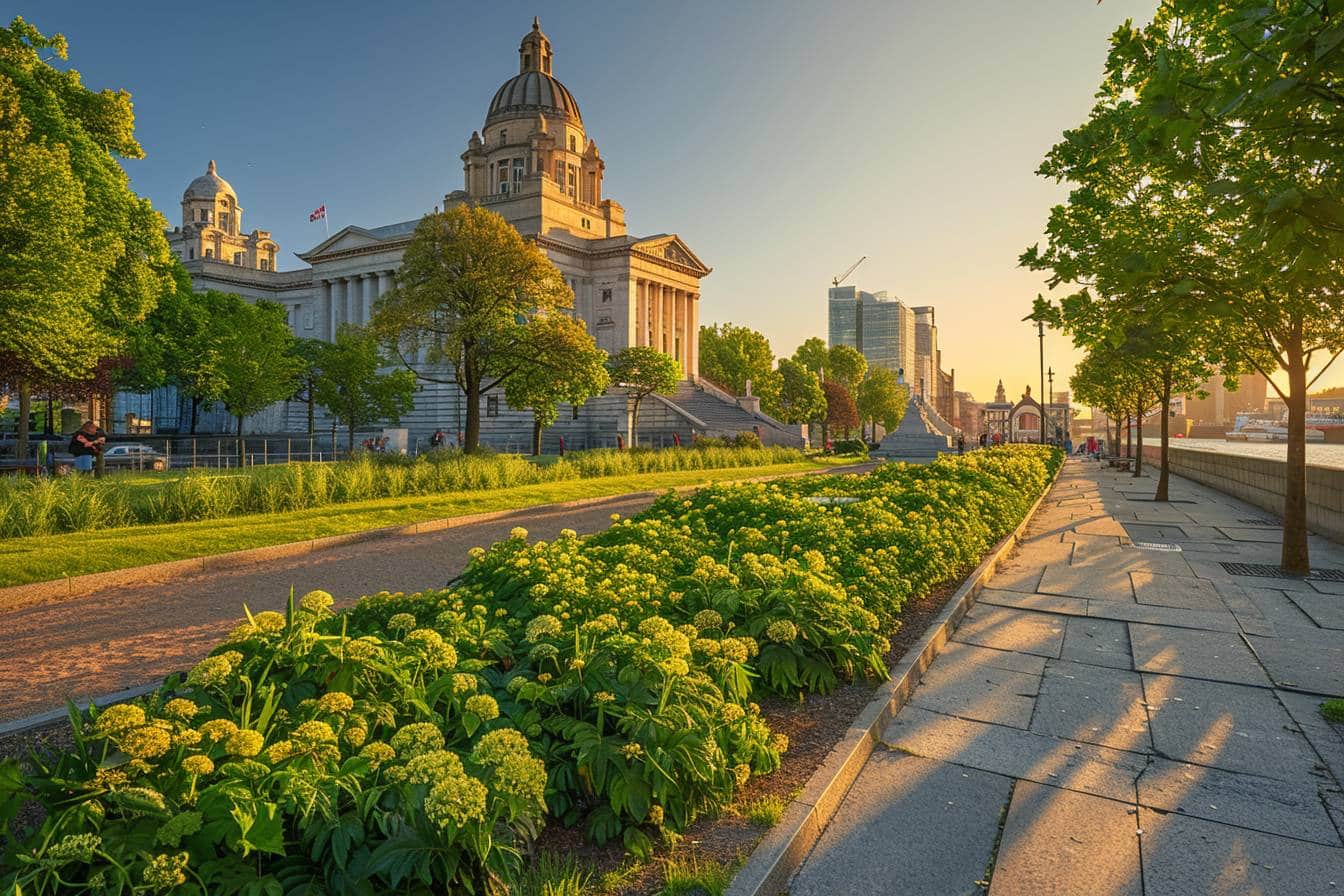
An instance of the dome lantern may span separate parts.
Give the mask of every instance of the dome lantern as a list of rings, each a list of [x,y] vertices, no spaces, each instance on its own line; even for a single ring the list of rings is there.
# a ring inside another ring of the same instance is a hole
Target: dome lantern
[[[538,16],[534,18],[531,30],[522,40],[519,51],[520,57],[520,74],[532,71],[537,71],[547,75],[551,75],[552,53],[550,41],[540,29]]]

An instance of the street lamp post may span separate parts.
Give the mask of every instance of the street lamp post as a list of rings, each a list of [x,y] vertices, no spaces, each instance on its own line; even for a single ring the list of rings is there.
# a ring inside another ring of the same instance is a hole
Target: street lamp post
[[[1047,368],[1048,390],[1045,397],[1047,404],[1053,403],[1053,367]],[[1058,423],[1052,419],[1052,423],[1058,430]],[[1044,404],[1043,408],[1047,406]]]
[[[1040,350],[1040,384],[1041,392],[1044,393],[1045,389],[1045,371],[1043,347],[1044,339],[1044,325],[1043,321],[1038,321],[1038,331]],[[1046,441],[1045,410],[1044,400],[1039,403],[1041,413],[1040,418],[1040,444],[1044,445]]]

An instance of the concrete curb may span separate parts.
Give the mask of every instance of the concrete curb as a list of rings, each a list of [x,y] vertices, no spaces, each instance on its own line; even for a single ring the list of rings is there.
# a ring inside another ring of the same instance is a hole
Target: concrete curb
[[[1063,464],[1013,532],[1003,538],[964,582],[922,638],[903,655],[888,679],[879,686],[872,701],[853,721],[849,729],[784,812],[779,822],[764,835],[726,891],[726,896],[776,896],[786,893],[791,879],[831,821],[889,723],[904,706],[923,674],[941,651],[1001,561],[1010,553],[1064,470]]]
[[[186,574],[229,569],[266,561],[299,556],[341,546],[393,537],[424,534],[523,514],[578,508],[620,500],[658,497],[669,490],[662,489],[590,497],[568,501],[434,519],[408,524],[340,534],[201,557],[183,559],[0,588],[0,611],[19,609],[40,603],[86,596],[108,588],[167,582]],[[783,478],[832,472],[846,468],[825,468],[730,480],[737,483],[760,482]],[[671,488],[677,495],[704,487],[704,483]],[[734,468],[703,470],[712,479],[712,474]]]

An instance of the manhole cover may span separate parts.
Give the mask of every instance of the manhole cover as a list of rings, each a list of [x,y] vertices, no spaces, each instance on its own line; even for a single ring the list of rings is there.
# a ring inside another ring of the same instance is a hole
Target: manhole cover
[[[1285,579],[1294,579],[1303,578],[1321,581],[1344,582],[1344,570],[1330,569],[1320,569],[1314,570],[1307,576],[1301,577],[1285,571],[1278,566],[1266,564],[1253,564],[1229,562],[1220,562],[1221,566],[1230,574],[1257,577]]]
[[[1275,520],[1260,518],[1242,518],[1237,520],[1237,522],[1245,525],[1277,528],[1280,524]]]
[[[1134,546],[1142,550],[1169,552],[1182,552],[1180,545],[1163,543],[1134,541]]]

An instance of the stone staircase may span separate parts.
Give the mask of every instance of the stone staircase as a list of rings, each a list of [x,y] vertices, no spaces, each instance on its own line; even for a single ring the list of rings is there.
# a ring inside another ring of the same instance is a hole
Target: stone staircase
[[[763,413],[743,407],[738,400],[709,383],[686,380],[679,384],[676,392],[669,396],[652,396],[687,419],[695,433],[703,436],[730,437],[740,432],[758,432],[764,444],[780,444],[802,448],[803,440],[797,428],[788,426]]]

